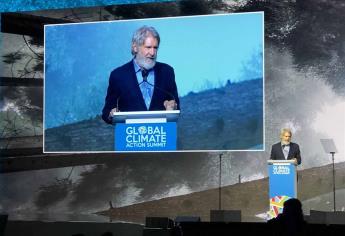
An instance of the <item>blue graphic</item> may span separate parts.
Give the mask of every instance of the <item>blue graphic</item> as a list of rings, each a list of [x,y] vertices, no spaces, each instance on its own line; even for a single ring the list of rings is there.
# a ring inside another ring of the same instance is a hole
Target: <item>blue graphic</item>
[[[269,197],[272,198],[276,196],[287,196],[295,198],[297,196],[296,185],[296,169],[295,165],[291,164],[271,164],[273,165],[269,165]]]
[[[115,151],[172,151],[176,150],[176,142],[177,138],[176,131],[176,122],[168,122],[166,123],[161,123],[139,124],[127,124],[119,123],[115,125]]]

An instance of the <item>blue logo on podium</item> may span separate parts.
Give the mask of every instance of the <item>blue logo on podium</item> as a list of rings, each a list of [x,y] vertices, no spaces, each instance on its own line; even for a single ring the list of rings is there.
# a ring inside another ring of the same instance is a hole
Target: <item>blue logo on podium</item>
[[[294,197],[296,196],[295,181],[296,175],[295,166],[291,164],[287,165],[269,165],[269,176],[270,180],[269,185],[269,197],[271,198],[277,196],[285,196]]]
[[[116,124],[115,129],[115,151],[163,151],[176,150],[176,122],[168,122],[166,123],[158,123],[136,124],[126,124],[120,123]]]

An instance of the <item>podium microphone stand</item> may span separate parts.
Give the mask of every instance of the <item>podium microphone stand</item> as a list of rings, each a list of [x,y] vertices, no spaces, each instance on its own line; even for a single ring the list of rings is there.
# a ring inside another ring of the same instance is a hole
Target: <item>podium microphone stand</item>
[[[337,151],[336,147],[334,143],[333,139],[320,139],[320,141],[323,147],[325,152],[331,154],[332,156],[332,165],[333,183],[333,207],[334,213],[336,210],[336,199],[335,192],[336,194],[335,181],[335,169],[334,156]]]

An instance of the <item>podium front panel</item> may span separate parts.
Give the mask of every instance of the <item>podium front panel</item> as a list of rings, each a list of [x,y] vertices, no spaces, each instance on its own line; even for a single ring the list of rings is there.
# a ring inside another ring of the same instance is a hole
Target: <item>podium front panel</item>
[[[115,126],[115,143],[114,147],[115,151],[129,151],[127,152],[136,151],[172,151],[176,150],[176,145],[177,139],[176,130],[177,130],[175,122],[169,122],[165,123],[117,123]]]
[[[270,205],[269,218],[275,217],[280,213],[281,213],[283,209],[283,205],[285,201],[291,198],[296,198],[297,196],[296,165],[289,163],[275,163],[268,166],[269,172],[269,191]]]

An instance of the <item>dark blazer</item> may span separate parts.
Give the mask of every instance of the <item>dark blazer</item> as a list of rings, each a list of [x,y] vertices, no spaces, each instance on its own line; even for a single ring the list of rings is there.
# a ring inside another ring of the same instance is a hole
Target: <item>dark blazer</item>
[[[270,159],[273,160],[285,160],[281,145],[281,142],[280,142],[273,145],[272,146]],[[295,158],[297,159],[298,165],[301,164],[301,158],[299,146],[298,144],[290,142],[290,149],[288,155],[288,160]]]
[[[174,71],[172,67],[166,64],[157,62],[153,69],[154,69],[154,76],[155,80],[154,85],[154,91],[149,109],[147,109],[139,86],[135,72],[133,61],[131,61],[119,67],[112,71],[110,75],[108,88],[104,107],[102,111],[102,117],[105,122],[111,124],[112,122],[108,117],[111,110],[116,107],[121,111],[143,111],[166,110],[163,104],[165,100],[175,100],[177,104],[177,109],[180,109],[179,105],[179,101]]]

